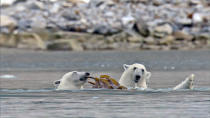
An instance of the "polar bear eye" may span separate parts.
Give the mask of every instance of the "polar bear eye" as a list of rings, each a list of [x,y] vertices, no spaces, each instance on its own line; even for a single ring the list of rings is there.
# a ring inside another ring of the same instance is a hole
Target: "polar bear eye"
[[[134,67],[133,70],[136,70],[137,68],[138,67]]]
[[[143,74],[145,71],[144,69],[141,70]]]

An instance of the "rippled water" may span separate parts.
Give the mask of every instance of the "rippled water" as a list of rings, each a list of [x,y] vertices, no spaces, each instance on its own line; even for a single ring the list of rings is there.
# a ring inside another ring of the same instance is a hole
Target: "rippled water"
[[[116,52],[48,52],[13,50],[6,50],[1,50],[0,63],[0,118],[75,118],[79,117],[90,118],[126,118],[130,117],[135,118],[210,118],[210,61],[210,51],[165,51],[160,52],[156,51]],[[88,71],[94,76],[98,76],[101,74],[107,74],[118,80],[123,71],[122,64],[131,64],[136,62],[145,64],[152,73],[152,77],[149,83],[149,87],[154,89],[149,89],[144,91],[138,90],[110,90],[90,89],[87,84],[85,90],[63,91],[56,91],[53,86],[53,81],[61,78],[64,73],[74,70]],[[195,73],[195,89],[191,90],[185,90],[173,91],[170,89],[182,81],[191,73]]]
[[[165,117],[170,118],[176,118],[180,117],[187,118],[210,118],[210,88],[196,88],[193,90],[188,90],[172,91],[169,89],[161,89],[144,91],[134,90],[92,90],[86,90],[64,91],[57,91],[49,89],[37,90],[10,90],[2,89],[0,97],[1,99],[1,118],[45,118],[55,118],[62,117],[60,118],[79,117],[100,117],[104,118],[113,117],[121,118],[126,117],[145,117],[152,118],[150,117],[161,118]]]

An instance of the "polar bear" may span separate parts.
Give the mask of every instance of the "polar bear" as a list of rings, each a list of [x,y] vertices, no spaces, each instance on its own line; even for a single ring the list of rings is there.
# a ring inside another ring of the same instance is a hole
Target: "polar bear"
[[[173,90],[184,89],[193,89],[194,85],[193,87],[194,77],[196,75],[192,74],[188,77],[182,82],[173,88]]]
[[[57,88],[57,90],[71,90],[78,89],[82,89],[84,84],[86,83],[86,81],[88,78],[90,74],[91,73],[86,72],[82,72],[72,71],[73,72],[69,72],[64,75],[63,76],[60,80],[55,81],[54,84]]]
[[[150,78],[151,76],[151,72],[148,72],[145,67],[145,66],[141,64],[136,63],[131,65],[124,64],[123,66],[125,70],[122,75],[119,81],[120,85],[124,86],[128,88],[140,88],[144,90],[145,89],[147,89],[148,85],[147,87],[147,82]],[[173,88],[173,90],[184,89],[193,89],[194,85],[193,87],[194,78],[194,74],[192,74],[188,77],[182,82]]]
[[[139,88],[146,89],[147,87],[147,82],[150,78],[151,76],[151,72],[148,72],[145,67],[145,66],[141,64],[136,63],[131,65],[124,64],[123,66],[125,70],[124,71],[119,81],[120,85],[124,86],[128,88]]]

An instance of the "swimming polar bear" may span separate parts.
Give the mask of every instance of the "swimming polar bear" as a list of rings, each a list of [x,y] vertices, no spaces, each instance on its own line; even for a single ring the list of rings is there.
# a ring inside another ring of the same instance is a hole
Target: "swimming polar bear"
[[[128,88],[139,88],[146,89],[147,87],[147,82],[150,78],[151,76],[151,72],[148,72],[145,67],[145,66],[141,64],[136,63],[131,65],[124,64],[123,66],[125,70],[124,71],[119,81],[120,85],[124,86]]]
[[[83,86],[86,82],[90,74],[91,73],[83,72],[71,71],[73,72],[69,72],[64,75],[63,76],[61,79],[54,82],[54,85],[57,86],[57,90],[70,90],[79,89],[83,89]]]
[[[173,88],[173,90],[182,89],[193,89],[194,85],[193,87],[194,77],[196,75],[192,74],[188,77],[182,82]]]
[[[145,90],[143,89],[147,89],[148,85],[147,87],[147,82],[150,78],[151,76],[151,72],[148,72],[145,67],[145,66],[141,64],[136,63],[131,65],[124,64],[123,66],[125,70],[122,75],[119,81],[120,85],[124,86],[128,88],[139,88]],[[192,74],[188,77],[182,82],[173,88],[173,90],[182,89],[193,89],[194,75],[195,74]]]

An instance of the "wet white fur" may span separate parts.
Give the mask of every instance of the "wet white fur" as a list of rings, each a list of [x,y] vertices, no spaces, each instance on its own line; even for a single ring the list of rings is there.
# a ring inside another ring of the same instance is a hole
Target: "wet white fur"
[[[192,74],[188,77],[182,82],[173,88],[173,90],[182,89],[193,89],[194,85],[193,87],[194,78],[194,74]]]
[[[63,76],[61,79],[54,82],[55,83],[59,81],[61,82],[57,85],[57,90],[69,90],[82,89],[84,84],[87,82],[85,81],[80,81],[80,78],[85,76],[85,72],[81,72],[73,71],[74,72],[69,72],[64,75]]]
[[[151,77],[151,73],[146,70],[145,66],[141,64],[135,63],[136,64],[128,65],[125,64],[123,65],[125,70],[124,71],[119,81],[120,85],[122,85],[128,88],[141,88],[146,89],[148,87],[147,82],[150,78]],[[135,83],[135,76],[138,75],[136,74],[141,75],[141,77],[139,81],[137,82],[139,83]],[[144,70],[143,74],[142,71],[140,70],[144,69]],[[136,67],[136,69],[135,70],[132,68]]]

